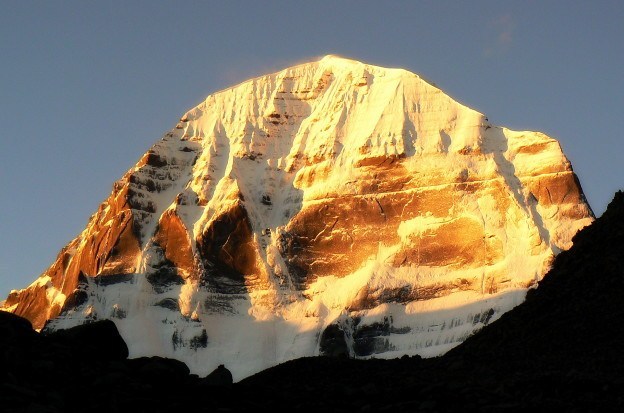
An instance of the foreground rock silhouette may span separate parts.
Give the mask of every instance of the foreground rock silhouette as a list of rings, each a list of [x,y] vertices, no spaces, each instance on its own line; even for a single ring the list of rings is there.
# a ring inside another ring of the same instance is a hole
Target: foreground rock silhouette
[[[223,365],[203,379],[189,373],[189,368],[181,361],[159,357],[145,357],[128,359],[128,349],[112,321],[104,320],[45,335],[35,332],[29,321],[10,313],[0,312],[0,412],[69,412],[100,411],[104,412],[147,411],[154,412],[165,411],[189,401],[184,392],[207,394],[217,388],[221,391],[233,382],[231,375]],[[208,408],[212,406],[210,400],[203,404]]]
[[[624,317],[624,194],[620,190],[601,217],[574,237],[574,246],[557,257],[551,270],[534,290],[530,291],[525,302],[476,334],[444,356],[432,359],[412,357],[390,360],[354,360],[345,358],[316,357],[304,358],[285,363],[233,384],[224,366],[204,378],[189,374],[185,363],[158,357],[127,359],[127,350],[112,323],[104,321],[44,337],[33,331],[29,322],[14,315],[0,312],[0,354],[1,360],[0,409],[7,412],[27,411],[31,412],[126,411],[165,412],[193,408],[200,411],[249,411],[261,409],[276,411],[515,411],[536,408],[558,411],[621,411],[624,406],[624,330],[621,324]]]

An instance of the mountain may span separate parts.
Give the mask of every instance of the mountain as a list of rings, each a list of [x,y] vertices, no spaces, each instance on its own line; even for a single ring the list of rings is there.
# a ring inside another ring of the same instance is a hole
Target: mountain
[[[415,74],[399,69],[387,69],[329,55],[321,59],[250,80],[212,95],[184,115],[116,184],[82,233],[61,250],[55,262],[28,288],[11,292],[1,308],[29,319],[35,328],[50,332],[101,319],[112,319],[129,347],[130,356],[164,356],[182,360],[200,376],[225,363],[237,380],[287,360],[314,355],[345,355],[357,358],[391,358],[404,355],[438,356],[523,301],[527,290],[543,277],[557,253],[570,247],[573,234],[594,220],[577,178],[557,141],[539,132],[516,132],[491,124],[484,115],[462,105]]]

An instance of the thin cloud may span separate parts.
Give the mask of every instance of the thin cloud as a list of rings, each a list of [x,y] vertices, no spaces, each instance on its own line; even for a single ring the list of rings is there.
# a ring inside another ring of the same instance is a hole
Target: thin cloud
[[[497,54],[503,54],[509,50],[513,42],[513,33],[515,28],[515,24],[510,14],[506,14],[497,17],[490,22],[489,26],[490,30],[494,35],[492,36],[493,42],[484,49],[484,54],[487,58]]]

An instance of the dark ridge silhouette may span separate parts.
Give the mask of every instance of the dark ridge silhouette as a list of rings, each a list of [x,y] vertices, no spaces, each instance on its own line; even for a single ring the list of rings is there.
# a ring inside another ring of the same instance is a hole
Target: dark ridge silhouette
[[[575,236],[573,247],[556,258],[552,268],[535,289],[528,292],[526,301],[491,324],[442,357],[427,359],[411,357],[389,360],[355,360],[344,357],[308,357],[284,363],[233,384],[230,372],[222,365],[204,379],[192,374],[183,362],[157,357],[127,359],[127,348],[112,322],[102,321],[46,336],[34,332],[29,322],[12,314],[0,312],[0,409],[4,412],[170,412],[180,410],[207,411],[321,411],[325,412],[384,411],[393,412],[434,411],[525,411],[533,408],[542,411],[622,411],[624,407],[624,299],[624,193],[619,191],[602,216]]]

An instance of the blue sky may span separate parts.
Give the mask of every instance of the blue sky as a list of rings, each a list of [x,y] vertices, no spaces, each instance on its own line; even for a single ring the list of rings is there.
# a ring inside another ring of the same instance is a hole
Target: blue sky
[[[487,115],[492,123],[518,130],[539,130],[559,140],[579,177],[594,213],[600,216],[616,190],[624,188],[624,24],[624,2],[618,1],[257,1],[104,1],[8,1],[3,1],[0,22],[0,296],[29,284],[53,261],[58,251],[83,229],[89,217],[110,192],[112,186],[164,132],[173,127],[180,115],[212,93],[246,79],[332,53],[386,67],[400,67],[421,74],[459,101]]]

